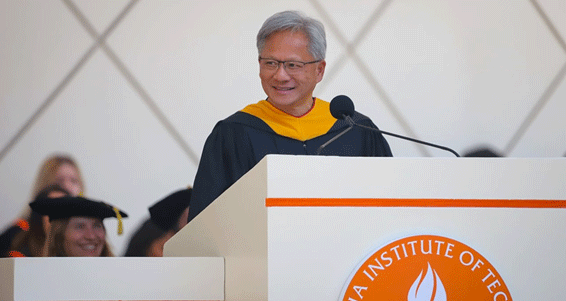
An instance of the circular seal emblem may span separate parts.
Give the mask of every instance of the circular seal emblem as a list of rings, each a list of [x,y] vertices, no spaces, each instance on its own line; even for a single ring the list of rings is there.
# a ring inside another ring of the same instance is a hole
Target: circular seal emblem
[[[503,280],[494,267],[480,254],[469,246],[449,238],[432,235],[418,235],[404,238],[393,242],[379,249],[362,262],[360,266],[353,272],[342,291],[340,300],[347,301],[374,300],[441,301],[449,300],[468,301],[488,300],[499,301],[512,300],[510,293]]]

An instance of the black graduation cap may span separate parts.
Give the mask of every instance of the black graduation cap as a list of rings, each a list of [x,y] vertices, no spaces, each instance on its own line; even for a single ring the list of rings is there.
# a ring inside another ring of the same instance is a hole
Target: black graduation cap
[[[122,234],[122,218],[126,217],[129,215],[115,207],[101,201],[92,200],[79,196],[65,196],[58,198],[38,198],[28,205],[32,208],[32,210],[40,214],[49,216],[50,221],[64,218],[68,218],[77,216],[92,217],[100,218],[102,220],[109,217],[116,217],[118,220],[118,233]]]
[[[149,209],[150,217],[153,222],[164,230],[172,230],[178,223],[179,218],[185,209],[189,207],[192,190],[192,188],[187,188],[175,192],[167,196],[163,199],[153,205]]]
[[[503,156],[494,150],[488,147],[481,147],[472,150],[464,154],[464,157],[503,157]]]

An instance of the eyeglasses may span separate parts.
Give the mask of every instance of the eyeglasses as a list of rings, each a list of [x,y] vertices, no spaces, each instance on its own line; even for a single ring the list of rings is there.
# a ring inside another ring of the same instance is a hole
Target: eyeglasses
[[[280,64],[283,64],[285,71],[289,73],[297,73],[303,70],[305,65],[319,62],[322,60],[317,60],[308,62],[296,61],[281,61],[273,59],[259,57],[260,64],[260,68],[269,71],[275,71],[279,68]]]

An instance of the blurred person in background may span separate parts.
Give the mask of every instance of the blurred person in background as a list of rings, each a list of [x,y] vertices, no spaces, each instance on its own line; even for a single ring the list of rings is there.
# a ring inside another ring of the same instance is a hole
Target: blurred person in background
[[[132,236],[126,252],[124,256],[147,257],[159,257],[163,256],[163,252],[164,244],[181,229],[187,224],[192,188],[189,186],[188,188],[179,190],[167,196],[153,205],[149,208],[150,216]]]
[[[67,155],[56,154],[49,157],[45,160],[38,171],[32,191],[32,200],[36,199],[39,194],[48,187],[52,185],[57,184],[70,195],[76,196],[83,193],[85,188],[84,183],[79,167],[73,158]],[[8,252],[12,249],[13,242],[16,236],[23,232],[30,230],[30,221],[32,214],[27,204],[21,217],[14,222],[11,226],[0,235],[0,257],[8,256]],[[38,235],[31,240],[43,243],[45,236],[38,231],[33,230],[33,234]],[[15,253],[12,255],[39,256],[42,254],[36,252],[35,247],[33,247],[28,254],[19,254]],[[48,227],[48,219],[44,218],[41,225],[38,229]]]
[[[122,218],[128,217],[126,213],[109,204],[80,197],[65,196],[60,198],[53,199],[43,198],[30,203],[30,206],[34,212],[48,216],[51,224],[50,230],[45,242],[42,255],[45,257],[109,257],[114,256],[106,237],[106,231],[103,221],[106,218],[113,217],[118,219],[118,233],[122,235]]]
[[[48,221],[48,217],[44,216],[32,211],[27,222],[28,225],[22,229],[22,231],[15,236],[12,242],[10,249],[6,255],[9,257],[37,257],[41,256],[47,233],[48,234],[50,225]],[[52,199],[68,196],[70,194],[58,184],[54,184],[49,186],[40,192],[34,201],[47,198]]]
[[[482,147],[477,147],[464,153],[463,157],[504,157],[500,153],[496,151],[492,148],[487,146],[480,146]]]
[[[47,186],[54,184],[58,184],[70,193],[71,195],[76,196],[84,192],[84,182],[79,168],[77,164],[70,156],[64,155],[54,155],[45,160],[39,171],[33,188],[32,195],[36,195]]]
[[[158,226],[148,217],[140,226],[131,237],[124,255],[126,257],[161,257],[163,254],[162,247],[166,240],[170,238],[166,230],[163,229]]]

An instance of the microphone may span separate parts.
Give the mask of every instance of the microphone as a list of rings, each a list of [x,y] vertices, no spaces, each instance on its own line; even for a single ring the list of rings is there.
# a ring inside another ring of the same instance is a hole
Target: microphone
[[[348,96],[343,95],[339,95],[334,97],[330,103],[330,111],[332,116],[337,119],[345,119],[344,116],[353,116],[355,110],[354,105],[352,101]]]
[[[338,119],[342,119],[347,121],[351,125],[347,130],[351,129],[354,125],[358,127],[366,129],[388,135],[398,138],[418,143],[437,148],[453,153],[457,157],[461,156],[455,151],[447,147],[442,146],[419,140],[384,131],[378,129],[355,123],[352,118],[355,110],[354,105],[351,99],[347,96],[343,95],[340,95],[333,98],[330,104],[330,109],[332,116]],[[331,141],[324,143],[327,144]]]

